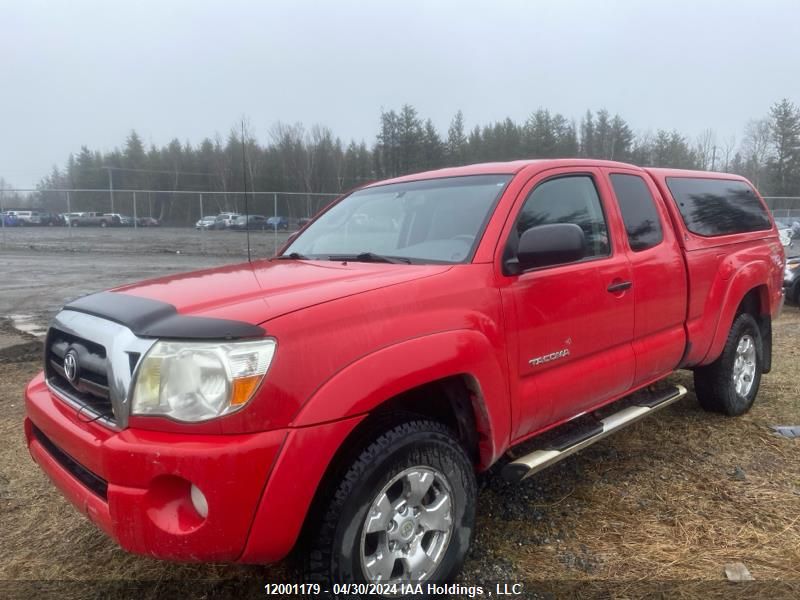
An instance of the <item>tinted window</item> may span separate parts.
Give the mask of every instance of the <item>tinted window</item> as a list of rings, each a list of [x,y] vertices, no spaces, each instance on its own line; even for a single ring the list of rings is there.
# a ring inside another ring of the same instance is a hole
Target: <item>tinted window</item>
[[[644,180],[638,176],[622,174],[612,174],[610,177],[613,189],[618,201],[631,249],[635,251],[641,251],[657,245],[663,240],[663,234],[659,217],[654,200]]]
[[[687,228],[694,233],[705,236],[713,236],[771,229],[771,222],[764,207],[750,186],[741,181],[714,179],[690,178],[667,178],[667,184],[676,202]]]
[[[581,227],[585,234],[587,246],[586,258],[609,255],[609,241],[606,223],[597,191],[593,181],[590,176],[570,176],[547,181],[536,187],[529,196],[524,205],[517,223],[517,235],[519,236],[529,228],[540,225],[559,223],[573,223]]]

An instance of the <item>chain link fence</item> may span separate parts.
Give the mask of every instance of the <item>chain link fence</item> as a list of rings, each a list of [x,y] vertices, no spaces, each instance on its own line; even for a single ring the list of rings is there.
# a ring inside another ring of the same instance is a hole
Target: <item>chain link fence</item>
[[[780,197],[764,197],[764,200],[776,219],[791,219],[800,221],[800,197],[796,196],[784,196]]]
[[[47,190],[6,189],[0,191],[0,212],[21,210],[58,215],[85,212],[96,212],[108,214],[118,214],[131,218],[156,218],[163,226],[178,227],[194,226],[197,220],[222,213],[261,215],[266,217],[281,216],[293,223],[299,220],[312,217],[339,195],[335,193],[258,192],[193,191],[179,190],[109,190],[69,189]],[[22,197],[26,198],[23,205],[18,205]]]
[[[186,190],[0,189],[1,248],[81,252],[155,253],[162,252],[247,256],[247,237],[256,256],[272,255],[285,243],[290,235],[337,197],[335,193],[190,191]],[[764,197],[766,203],[781,226],[790,227],[796,222],[800,223],[800,196]],[[231,220],[220,221],[212,219],[226,213],[251,216],[248,236],[230,228]],[[87,213],[118,216],[112,222],[86,218]]]
[[[273,253],[285,243],[291,233],[297,230],[339,195],[333,193],[191,191],[183,190],[122,190],[62,189],[34,190],[0,189],[0,206],[3,247],[56,250],[61,247],[71,251],[122,252],[164,252],[233,255],[247,255],[247,236],[261,255]],[[236,224],[235,215],[251,217]],[[245,233],[238,228],[249,230],[248,235],[235,235]]]

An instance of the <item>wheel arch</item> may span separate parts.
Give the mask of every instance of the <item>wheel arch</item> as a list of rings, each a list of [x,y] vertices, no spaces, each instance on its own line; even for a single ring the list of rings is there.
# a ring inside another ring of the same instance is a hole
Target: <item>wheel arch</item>
[[[764,346],[764,362],[762,371],[766,373],[771,369],[771,353],[772,341],[770,306],[770,292],[769,285],[765,282],[769,281],[767,269],[763,264],[757,262],[751,264],[737,272],[728,287],[710,347],[701,364],[709,364],[718,358],[723,350],[729,333],[734,321],[739,315],[744,313],[751,314],[758,323]]]
[[[381,349],[352,363],[326,381],[303,406],[292,422],[293,427],[302,427],[368,413],[367,423],[404,411],[438,419],[454,429],[473,455],[478,469],[488,468],[502,453],[508,445],[511,417],[506,376],[500,356],[500,351],[492,347],[486,336],[476,330],[453,330],[415,338]]]

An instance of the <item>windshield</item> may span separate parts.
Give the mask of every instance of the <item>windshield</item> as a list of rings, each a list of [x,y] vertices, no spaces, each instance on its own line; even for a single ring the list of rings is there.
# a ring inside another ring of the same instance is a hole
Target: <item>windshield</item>
[[[507,175],[483,175],[435,179],[386,185],[356,191],[335,205],[309,226],[284,252],[284,257],[295,253],[303,257],[321,259],[355,258],[368,253],[389,257],[405,258],[412,262],[456,263],[466,261],[471,255],[494,205],[511,176]]]

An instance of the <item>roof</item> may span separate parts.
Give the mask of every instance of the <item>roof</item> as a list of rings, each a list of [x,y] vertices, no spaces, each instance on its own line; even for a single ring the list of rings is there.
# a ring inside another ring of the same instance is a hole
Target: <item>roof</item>
[[[641,170],[638,166],[615,161],[580,158],[558,158],[556,159],[538,159],[482,163],[447,168],[411,174],[372,183],[365,187],[426,179],[475,175],[506,174],[515,174],[527,167],[537,165],[543,170],[552,168],[565,167],[614,167]]]
[[[736,174],[712,171],[692,170],[683,169],[661,168],[648,167],[643,169],[656,178],[678,177],[712,178],[713,179],[725,179],[738,180],[747,182],[746,178]]]
[[[374,182],[363,187],[370,187],[387,184],[438,178],[474,175],[509,174],[515,174],[528,167],[536,165],[542,170],[563,167],[589,167],[622,168],[637,170],[642,172],[646,171],[659,178],[672,176],[717,178],[722,179],[733,179],[746,180],[740,176],[732,174],[707,171],[659,168],[644,168],[631,164],[615,161],[584,158],[557,158],[555,159],[539,159],[481,163],[422,172]]]

